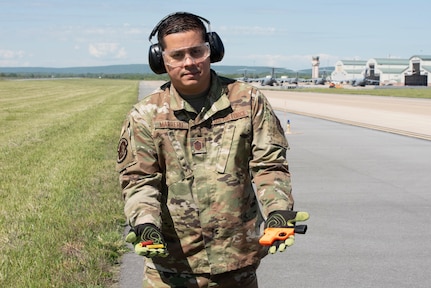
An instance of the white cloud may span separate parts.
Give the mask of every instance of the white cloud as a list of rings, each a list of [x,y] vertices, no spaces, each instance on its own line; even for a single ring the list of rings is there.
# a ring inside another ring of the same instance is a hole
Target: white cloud
[[[19,59],[24,57],[25,56],[25,52],[21,50],[16,51],[12,50],[6,50],[0,49],[0,58],[5,59]]]
[[[88,52],[94,57],[99,58],[107,57],[110,58],[120,58],[118,59],[124,58],[128,55],[124,47],[120,47],[118,43],[95,43],[93,44],[89,44]]]

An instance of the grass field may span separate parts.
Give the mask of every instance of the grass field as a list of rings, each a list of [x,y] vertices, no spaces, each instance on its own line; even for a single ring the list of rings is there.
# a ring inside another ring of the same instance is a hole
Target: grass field
[[[121,194],[115,169],[116,147],[123,119],[137,98],[139,82],[125,80],[78,79],[72,80],[14,81],[0,81],[0,121],[1,125],[0,148],[0,287],[111,287],[118,279],[118,261],[125,248],[122,234],[124,221]]]

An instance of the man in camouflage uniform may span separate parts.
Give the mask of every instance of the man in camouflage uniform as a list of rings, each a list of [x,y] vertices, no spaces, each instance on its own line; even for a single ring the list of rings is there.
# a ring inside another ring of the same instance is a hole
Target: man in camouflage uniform
[[[261,232],[262,214],[266,218],[279,212],[290,212],[289,216],[281,219],[291,222],[305,220],[309,217],[296,217],[297,213],[292,211],[294,202],[291,193],[290,177],[286,155],[288,144],[279,121],[267,100],[259,90],[247,84],[219,76],[210,68],[210,63],[220,61],[224,52],[221,41],[214,32],[207,33],[201,17],[181,12],[168,15],[156,27],[159,43],[150,47],[150,57],[159,57],[162,66],[149,62],[156,73],[168,73],[171,81],[133,107],[123,126],[119,143],[117,163],[125,206],[125,214],[132,229],[126,240],[135,244],[136,253],[147,257],[144,278],[144,287],[257,287],[256,268],[269,250],[258,243]],[[251,185],[255,183],[256,193]]]

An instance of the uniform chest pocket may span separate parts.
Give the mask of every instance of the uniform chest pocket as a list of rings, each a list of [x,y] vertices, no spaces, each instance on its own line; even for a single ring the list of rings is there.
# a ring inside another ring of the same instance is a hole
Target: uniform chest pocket
[[[236,171],[246,170],[248,166],[248,162],[251,154],[252,128],[250,117],[246,111],[242,111],[240,112],[234,112],[227,117],[222,119],[218,119],[212,123],[217,126],[220,125],[221,135],[219,142],[219,149],[217,154],[216,169],[217,173],[233,173]]]
[[[159,165],[165,173],[166,181],[168,186],[188,178],[192,177],[193,173],[190,164],[187,160],[187,150],[184,144],[186,140],[188,125],[181,122],[169,121],[165,121],[163,122],[157,122],[153,134],[153,138],[156,144],[157,154],[159,158]]]

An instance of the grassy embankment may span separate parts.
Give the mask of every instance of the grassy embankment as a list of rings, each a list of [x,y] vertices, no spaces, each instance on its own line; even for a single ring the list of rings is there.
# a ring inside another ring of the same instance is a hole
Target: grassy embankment
[[[417,88],[413,87],[386,88],[377,88],[359,87],[354,89],[340,88],[331,89],[322,87],[320,88],[305,88],[289,90],[289,91],[300,92],[312,92],[332,94],[339,94],[362,95],[381,96],[396,97],[419,98],[427,99],[431,99],[431,88],[425,87],[421,87]]]
[[[0,287],[109,287],[116,281],[119,256],[126,250],[122,236],[123,225],[122,203],[117,175],[115,171],[116,147],[122,122],[125,115],[137,98],[138,81],[118,80],[77,80],[33,81],[0,81],[0,120],[1,124],[0,151]]]

